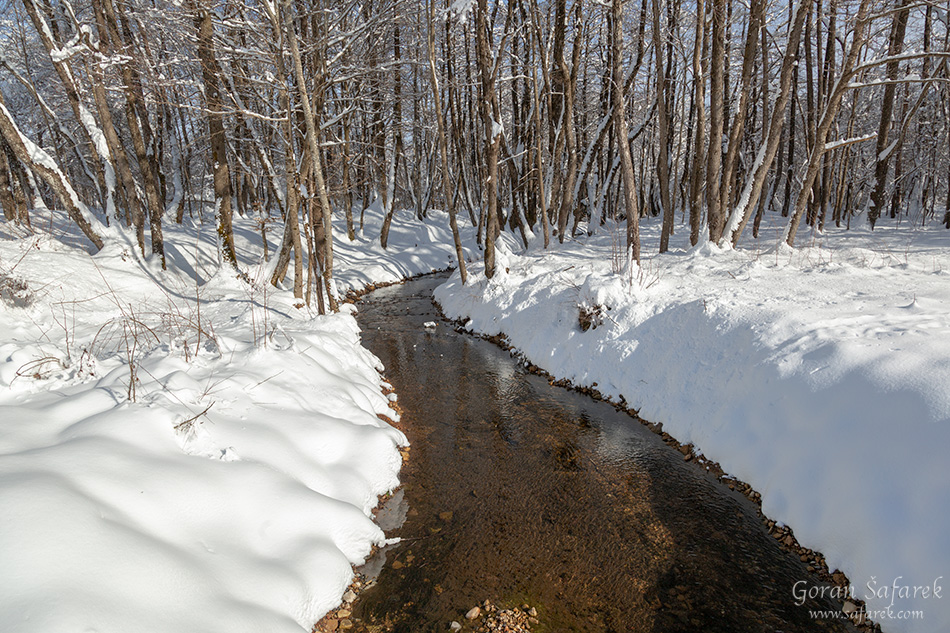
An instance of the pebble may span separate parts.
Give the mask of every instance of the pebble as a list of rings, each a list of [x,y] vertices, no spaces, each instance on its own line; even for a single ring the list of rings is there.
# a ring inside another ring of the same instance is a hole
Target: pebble
[[[348,619],[344,619],[339,621],[339,628],[344,630],[349,629],[353,627],[353,623]]]
[[[343,595],[343,601],[348,604],[353,603],[356,599],[356,594],[351,590],[347,590]]]
[[[338,618],[342,619],[349,618],[351,615],[351,611],[347,609],[342,609],[337,612],[337,614]]]
[[[449,629],[454,632],[460,631],[462,629],[462,625],[458,622],[456,621],[452,621],[449,626]]]
[[[477,605],[467,612],[465,616],[467,620],[473,620],[479,617],[481,612],[480,608]]]

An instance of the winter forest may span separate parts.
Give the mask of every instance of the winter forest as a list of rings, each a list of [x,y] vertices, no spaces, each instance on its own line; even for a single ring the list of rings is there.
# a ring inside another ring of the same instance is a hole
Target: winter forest
[[[280,281],[293,258],[298,296],[303,258],[329,281],[333,270],[331,212],[345,213],[349,236],[360,222],[359,209],[378,198],[387,215],[378,239],[385,249],[394,211],[409,207],[422,218],[432,206],[465,215],[478,227],[490,275],[494,237],[502,230],[538,232],[562,241],[584,222],[594,228],[610,218],[627,218],[627,242],[638,260],[642,249],[666,250],[678,216],[689,217],[690,242],[756,238],[764,214],[787,217],[786,240],[793,246],[800,225],[848,227],[858,213],[860,223],[950,224],[950,97],[948,93],[948,7],[932,2],[697,2],[457,2],[447,7],[415,2],[114,4],[108,0],[88,4],[31,1],[4,3],[1,195],[7,221],[30,224],[29,207],[62,206],[98,248],[104,241],[97,224],[121,223],[134,228],[140,250],[164,257],[163,225],[206,213],[212,201],[225,261],[236,263],[231,225],[235,213],[283,236],[274,281]],[[660,244],[639,244],[638,217],[663,216]]]
[[[936,633],[950,626],[944,583],[950,576],[950,478],[944,465],[950,420],[950,2],[938,0],[0,0],[0,584],[0,631],[15,633],[434,631],[870,631]]]

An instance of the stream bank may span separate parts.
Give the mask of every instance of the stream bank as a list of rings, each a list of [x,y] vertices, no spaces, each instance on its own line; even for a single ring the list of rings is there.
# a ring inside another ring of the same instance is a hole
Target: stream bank
[[[611,405],[561,388],[528,371],[497,346],[457,332],[439,316],[430,296],[445,276],[424,278],[365,295],[358,310],[364,344],[383,361],[403,412],[402,427],[411,440],[412,456],[402,474],[404,485],[383,509],[395,519],[387,534],[403,541],[382,551],[364,569],[370,585],[351,609],[354,630],[442,631],[454,620],[470,630],[480,622],[464,620],[464,613],[488,599],[503,608],[527,604],[537,607],[536,631],[736,631],[854,631],[846,620],[813,618],[812,611],[840,612],[841,604],[826,598],[795,604],[794,583],[822,584],[805,562],[782,547],[761,522],[755,505],[704,470],[697,469],[661,438]]]

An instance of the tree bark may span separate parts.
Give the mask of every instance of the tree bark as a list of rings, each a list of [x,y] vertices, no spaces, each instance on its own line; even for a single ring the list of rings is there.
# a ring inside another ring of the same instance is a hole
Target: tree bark
[[[872,231],[885,206],[887,180],[889,168],[889,162],[893,147],[888,145],[889,135],[896,91],[896,84],[899,68],[899,62],[895,60],[886,63],[886,78],[889,83],[884,86],[881,110],[881,116],[877,134],[875,170],[875,185],[871,195],[871,207],[867,215]],[[888,57],[898,56],[902,51],[909,10],[908,6],[909,0],[897,0],[889,38]]]
[[[490,279],[495,275],[495,244],[499,231],[497,212],[497,199],[499,172],[498,159],[502,130],[493,115],[496,97],[494,65],[491,52],[491,43],[489,39],[487,0],[477,0],[476,13],[476,58],[480,81],[480,110],[485,137],[485,148],[484,152],[486,177],[484,188],[486,200],[485,249],[484,257],[486,277]]]
[[[81,200],[53,159],[41,148],[25,137],[16,125],[0,93],[0,132],[18,160],[40,176],[58,197],[70,217],[96,248],[101,250],[105,243],[99,231],[99,223]]]
[[[460,277],[463,285],[467,282],[467,274],[463,250],[457,222],[455,203],[451,185],[451,177],[448,156],[448,142],[436,66],[434,36],[435,21],[434,16],[434,0],[427,0],[427,39],[430,80],[438,129],[442,175],[443,191],[453,237]]]
[[[204,88],[213,165],[213,180],[218,223],[217,232],[224,261],[236,269],[238,265],[233,236],[232,219],[232,191],[230,179],[230,168],[227,150],[227,139],[223,121],[223,105],[218,80],[221,71],[215,56],[213,38],[214,31],[210,0],[191,0],[192,9],[195,13],[198,46],[197,51],[201,66]]]
[[[623,184],[623,197],[626,214],[626,246],[633,261],[639,266],[640,262],[639,217],[635,175],[628,137],[628,129],[625,114],[622,75],[622,57],[623,51],[622,26],[623,14],[621,0],[612,0],[611,8],[612,30],[612,94],[614,109],[614,121],[621,159],[621,169]]]
[[[668,93],[666,71],[663,58],[663,34],[661,26],[659,0],[653,0],[653,31],[654,51],[656,62],[657,121],[658,131],[658,169],[660,196],[663,216],[659,252],[663,253],[668,250],[670,237],[673,231],[674,213],[670,196],[669,143],[669,119],[667,111]]]
[[[706,200],[709,235],[710,241],[717,243],[723,233],[724,215],[720,199],[724,102],[724,69],[727,62],[724,54],[725,38],[726,4],[725,0],[712,0],[712,21],[710,71],[710,106],[709,110],[710,130],[709,144],[707,152],[706,181]]]
[[[695,137],[693,141],[692,161],[690,179],[690,242],[693,247],[698,244],[701,227],[702,211],[702,199],[704,172],[703,161],[699,159],[704,153],[706,120],[705,111],[705,81],[703,69],[703,59],[705,47],[705,0],[696,0],[696,23],[693,58],[693,78],[694,98],[696,115],[694,123]]]
[[[735,245],[758,203],[768,172],[778,150],[786,109],[791,91],[792,75],[796,65],[796,59],[802,31],[811,0],[801,0],[794,15],[792,26],[789,34],[779,79],[779,94],[774,103],[769,123],[768,137],[760,146],[752,169],[747,179],[738,205],[732,210],[723,235]]]
[[[868,27],[867,11],[870,0],[861,0],[856,17],[851,45],[834,88],[830,94],[816,131],[816,135],[806,168],[806,173],[799,191],[794,211],[785,230],[784,239],[789,246],[793,246],[798,226],[812,193],[812,187],[820,167],[821,158],[825,151],[825,144],[828,133],[836,116],[842,99],[854,74],[857,60],[864,43]]]
[[[327,227],[331,211],[324,179],[316,126],[311,106],[293,22],[293,8],[290,0],[282,0],[287,38],[294,66],[298,92],[302,107],[307,131],[307,140],[309,151],[310,170],[314,177],[319,201],[317,211],[322,216],[313,219],[314,225],[319,225],[318,229],[324,232],[324,243],[318,247],[317,258],[323,258],[324,263],[322,273],[323,280],[328,298],[330,310],[335,312],[339,309],[332,288],[332,262],[329,251],[330,232]]]

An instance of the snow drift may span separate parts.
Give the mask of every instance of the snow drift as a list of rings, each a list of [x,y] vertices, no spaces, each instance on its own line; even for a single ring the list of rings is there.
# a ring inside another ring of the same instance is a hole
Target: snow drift
[[[527,359],[550,373],[625,401],[684,443],[690,443],[761,493],[764,513],[791,526],[802,545],[825,553],[829,565],[849,573],[856,597],[864,599],[887,631],[942,631],[950,627],[950,598],[908,596],[915,587],[942,585],[950,573],[950,484],[945,455],[950,439],[950,253],[945,232],[877,230],[872,237],[859,230],[828,237],[798,251],[771,242],[735,252],[707,244],[645,259],[641,269],[623,271],[614,263],[621,229],[542,252],[536,245],[525,255],[507,254],[494,279],[486,280],[480,266],[471,266],[469,285],[462,286],[457,275],[435,292],[447,316],[467,320],[466,328],[488,335],[503,333]],[[602,323],[584,332],[578,323],[581,309]],[[656,238],[647,225],[646,241]]]
[[[379,361],[361,346],[352,306],[322,318],[298,304],[288,292],[267,287],[269,264],[258,260],[255,234],[238,225],[238,249],[254,283],[240,282],[228,268],[218,268],[213,225],[167,226],[169,271],[135,260],[128,244],[114,243],[94,256],[62,242],[82,240],[58,233],[0,240],[0,429],[0,630],[9,633],[64,631],[240,632],[306,632],[340,601],[353,570],[386,537],[370,516],[379,496],[396,487],[405,437],[377,416],[396,417],[383,393]],[[405,223],[397,216],[386,253],[361,236],[356,244],[337,238],[341,290],[444,268],[452,251],[445,218]],[[377,232],[381,214],[369,210],[367,234]]]

